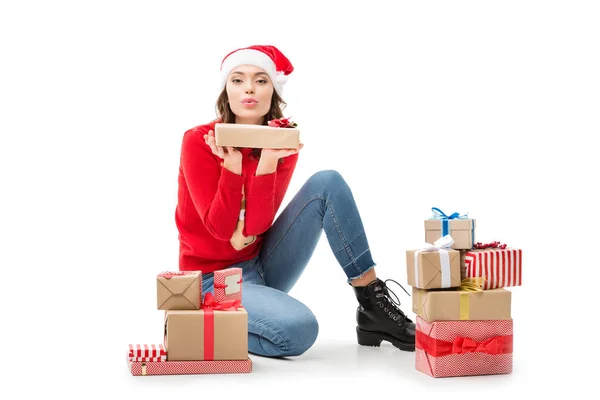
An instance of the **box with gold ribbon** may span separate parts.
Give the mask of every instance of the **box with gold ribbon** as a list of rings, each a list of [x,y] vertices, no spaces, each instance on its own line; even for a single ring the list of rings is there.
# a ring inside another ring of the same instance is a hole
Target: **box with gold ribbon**
[[[461,285],[461,261],[460,252],[452,249],[453,238],[448,235],[441,238],[432,244],[426,243],[421,249],[408,250],[406,253],[407,275],[407,283],[411,286],[423,289],[429,289],[457,287]]]
[[[415,366],[417,370],[433,377],[446,377],[503,374],[508,374],[512,372],[513,362],[513,319],[493,320],[447,321],[438,321],[428,322],[417,315],[416,322]]]
[[[444,289],[427,289],[412,288],[412,308],[414,313],[426,321],[463,320],[502,320],[511,319],[511,292],[502,288],[487,290],[482,289],[484,280],[480,278],[465,278],[459,287]]]
[[[165,335],[164,340],[167,353],[167,361],[198,361],[221,360],[248,360],[248,315],[238,299],[220,303],[214,301],[214,296],[210,292],[205,295],[201,310],[166,310],[165,315]]]

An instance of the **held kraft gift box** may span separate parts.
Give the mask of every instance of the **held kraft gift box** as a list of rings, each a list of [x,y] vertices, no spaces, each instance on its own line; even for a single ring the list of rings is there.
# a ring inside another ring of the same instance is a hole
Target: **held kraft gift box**
[[[165,317],[165,345],[167,352],[167,361],[247,360],[248,356],[248,318],[247,311],[239,305],[239,301],[233,301],[219,304],[214,302],[211,293],[207,293],[201,310],[167,310]]]
[[[229,146],[245,148],[261,148],[298,149],[300,141],[299,136],[299,130],[296,128],[287,128],[248,124],[235,124],[217,123],[215,126],[215,138],[217,146]]]
[[[458,215],[458,212],[447,217],[440,209],[433,207],[434,215],[429,219],[424,221],[425,235],[425,242],[432,243],[444,236],[449,235],[453,236],[454,242],[452,248],[456,250],[467,249],[471,249],[475,241],[475,236],[476,224],[474,219],[469,219],[464,215]]]
[[[248,358],[244,360],[223,360],[201,361],[177,361],[155,362],[127,362],[132,375],[137,376],[166,375],[208,374],[221,374],[250,373],[252,370],[252,361]]]
[[[242,268],[228,268],[223,270],[218,270],[214,272],[214,301],[218,303],[233,300],[237,300],[242,301]]]
[[[166,362],[166,350],[163,344],[129,344],[128,361],[137,362]]]
[[[511,374],[513,366],[513,319],[502,320],[476,321],[438,321],[428,322],[417,316],[416,321],[415,365],[417,370],[433,377],[446,377],[503,374]]]
[[[488,248],[486,249],[479,249],[469,250],[465,252],[464,263],[465,277],[474,278],[482,277],[486,279],[482,289],[488,290],[496,288],[522,286],[522,249],[508,248],[501,249],[495,248]]]
[[[461,320],[484,320],[511,319],[511,292],[505,289],[482,290],[480,280],[465,278],[459,288],[425,290],[412,287],[412,298],[413,312],[426,321]]]
[[[424,289],[447,288],[461,286],[460,267],[460,252],[450,248],[453,242],[451,236],[445,236],[437,241],[433,244],[427,244],[423,248],[415,250],[409,250],[406,252],[407,272],[407,283],[411,286]]]
[[[161,273],[157,277],[157,310],[197,310],[201,308],[202,302],[202,274],[198,271],[190,271],[168,272]]]

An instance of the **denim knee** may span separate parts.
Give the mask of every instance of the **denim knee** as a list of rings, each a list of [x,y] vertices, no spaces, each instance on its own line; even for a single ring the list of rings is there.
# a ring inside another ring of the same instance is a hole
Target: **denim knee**
[[[316,318],[312,312],[308,311],[301,313],[294,313],[276,321],[277,327],[273,327],[270,332],[258,336],[256,345],[261,348],[255,350],[251,340],[249,351],[266,356],[275,357],[299,356],[306,352],[315,342],[318,335],[319,327]]]
[[[313,174],[309,179],[310,182],[315,180],[321,183],[326,187],[330,187],[344,181],[344,179],[338,171],[334,170],[322,170]]]

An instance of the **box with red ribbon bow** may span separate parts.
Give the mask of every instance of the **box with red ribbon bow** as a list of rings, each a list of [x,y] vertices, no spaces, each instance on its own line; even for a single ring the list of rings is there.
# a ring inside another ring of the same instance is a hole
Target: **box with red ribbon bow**
[[[248,313],[242,306],[240,300],[232,300],[217,302],[210,292],[205,295],[201,310],[167,310],[165,315],[164,340],[167,353],[167,361],[200,361],[223,360],[248,360]]]
[[[513,360],[513,319],[484,321],[480,320],[468,321],[437,321],[429,322],[417,316],[416,321],[416,344],[415,365],[417,370],[433,377],[448,377],[482,375],[505,374],[512,374]]]

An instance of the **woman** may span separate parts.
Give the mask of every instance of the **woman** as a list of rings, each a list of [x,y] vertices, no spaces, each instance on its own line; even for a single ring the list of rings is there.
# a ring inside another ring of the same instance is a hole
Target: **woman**
[[[216,147],[213,129],[216,122],[266,125],[268,121],[282,118],[282,93],[285,82],[293,67],[289,60],[274,46],[252,46],[230,52],[221,63],[222,92],[217,101],[218,119],[208,124],[195,127],[185,132],[182,143],[176,222],[179,231],[180,249],[180,270],[202,270],[204,293],[213,292],[213,271],[237,266],[243,269],[243,304],[248,313],[248,344],[250,353],[272,357],[299,356],[311,347],[317,338],[318,324],[314,315],[305,305],[287,294],[297,281],[311,257],[323,231],[358,300],[357,321],[358,344],[378,347],[383,339],[402,350],[414,351],[415,325],[391,299],[386,283],[377,278],[361,218],[350,189],[340,174],[335,171],[320,171],[311,176],[277,219],[273,222],[288,187],[298,159],[299,149],[242,149]]]

